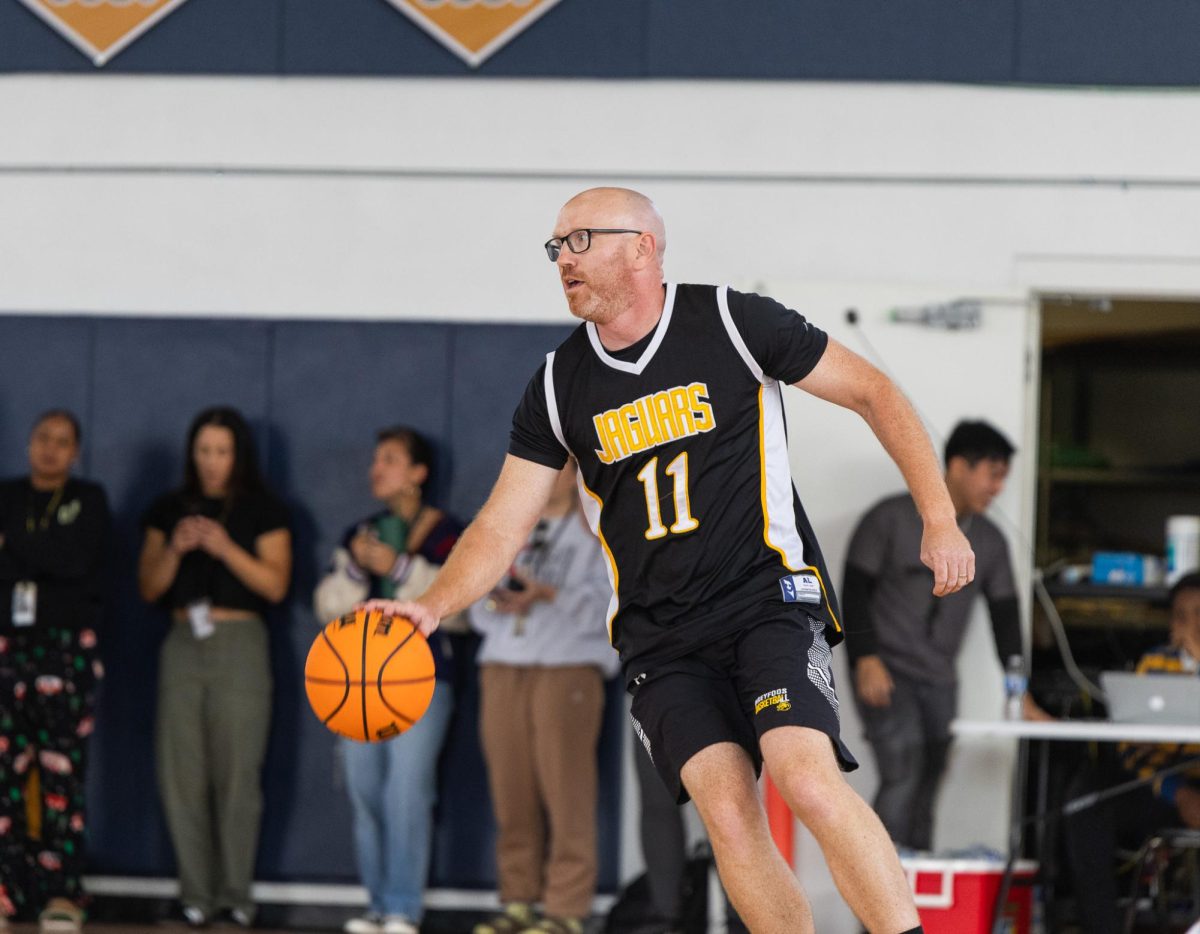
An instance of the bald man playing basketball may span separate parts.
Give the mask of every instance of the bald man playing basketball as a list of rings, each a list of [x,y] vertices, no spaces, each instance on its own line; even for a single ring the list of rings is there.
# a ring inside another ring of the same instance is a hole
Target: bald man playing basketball
[[[840,774],[858,765],[841,740],[829,651],[844,635],[824,562],[790,475],[781,396],[784,383],[861,414],[902,472],[924,523],[921,551],[936,596],[954,593],[973,579],[975,557],[961,532],[933,448],[909,403],[885,376],[800,316],[771,299],[718,287],[663,282],[664,223],[649,199],[629,189],[599,188],[582,192],[562,207],[545,250],[557,269],[571,313],[584,321],[534,375],[514,415],[509,452],[493,492],[430,588],[417,602],[371,604],[414,620],[425,632],[489,591],[514,561],[569,455],[578,460],[580,501],[607,557],[613,592],[607,621],[633,701],[634,728],[662,779],[681,802],[692,797],[708,831],[721,878],[740,916],[754,933],[789,934],[814,931],[812,912],[793,872],[774,847],[755,781],[764,763],[793,813],[817,838],[839,890],[866,928],[882,934],[922,930],[894,847],[877,817]]]

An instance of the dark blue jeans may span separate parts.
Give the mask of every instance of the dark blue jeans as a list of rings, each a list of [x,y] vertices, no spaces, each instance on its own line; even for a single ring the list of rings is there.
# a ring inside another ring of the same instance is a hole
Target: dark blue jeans
[[[874,754],[881,782],[873,806],[896,845],[921,850],[932,850],[933,812],[938,789],[947,764],[951,740],[949,726],[956,713],[958,686],[909,681],[892,673],[895,687],[889,707],[869,707],[855,694],[856,703],[865,728],[865,734]]]

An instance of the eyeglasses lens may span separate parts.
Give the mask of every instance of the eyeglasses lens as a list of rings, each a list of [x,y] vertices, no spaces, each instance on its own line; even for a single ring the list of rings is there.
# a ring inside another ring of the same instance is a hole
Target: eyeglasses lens
[[[566,239],[569,247],[573,253],[582,253],[587,251],[590,245],[590,231],[586,229],[580,229],[570,233]]]

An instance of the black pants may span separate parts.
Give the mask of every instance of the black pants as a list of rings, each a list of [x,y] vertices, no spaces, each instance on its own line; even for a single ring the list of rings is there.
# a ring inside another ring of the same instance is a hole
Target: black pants
[[[855,692],[855,700],[865,728],[865,734],[875,756],[881,782],[872,805],[894,842],[901,846],[930,851],[933,843],[933,818],[937,792],[946,768],[951,744],[949,725],[956,713],[957,685],[921,683],[893,675],[895,685],[890,705],[883,707],[868,707]]]
[[[1081,928],[1089,934],[1118,934],[1122,927],[1117,904],[1119,890],[1116,875],[1116,857],[1118,846],[1133,850],[1139,848],[1151,834],[1163,828],[1181,826],[1181,821],[1174,806],[1155,796],[1149,786],[1145,785],[1109,799],[1066,818],[1063,827],[1068,872],[1076,898]],[[1113,762],[1086,763],[1069,787],[1067,796],[1069,800],[1081,795],[1113,787],[1134,777]]]

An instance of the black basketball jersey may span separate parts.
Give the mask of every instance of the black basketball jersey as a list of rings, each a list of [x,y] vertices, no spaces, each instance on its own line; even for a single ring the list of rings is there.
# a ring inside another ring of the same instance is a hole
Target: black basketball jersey
[[[829,338],[795,312],[770,299],[714,286],[667,284],[662,317],[649,336],[623,352],[606,351],[593,324],[583,323],[551,354],[530,383],[514,417],[509,453],[558,470],[571,452],[579,464],[583,509],[607,556],[613,595],[609,610],[610,636],[628,669],[671,660],[755,620],[767,605],[790,603],[825,622],[828,641],[841,641],[841,628],[824,564],[791,478],[780,386],[807,376],[824,352]]]

